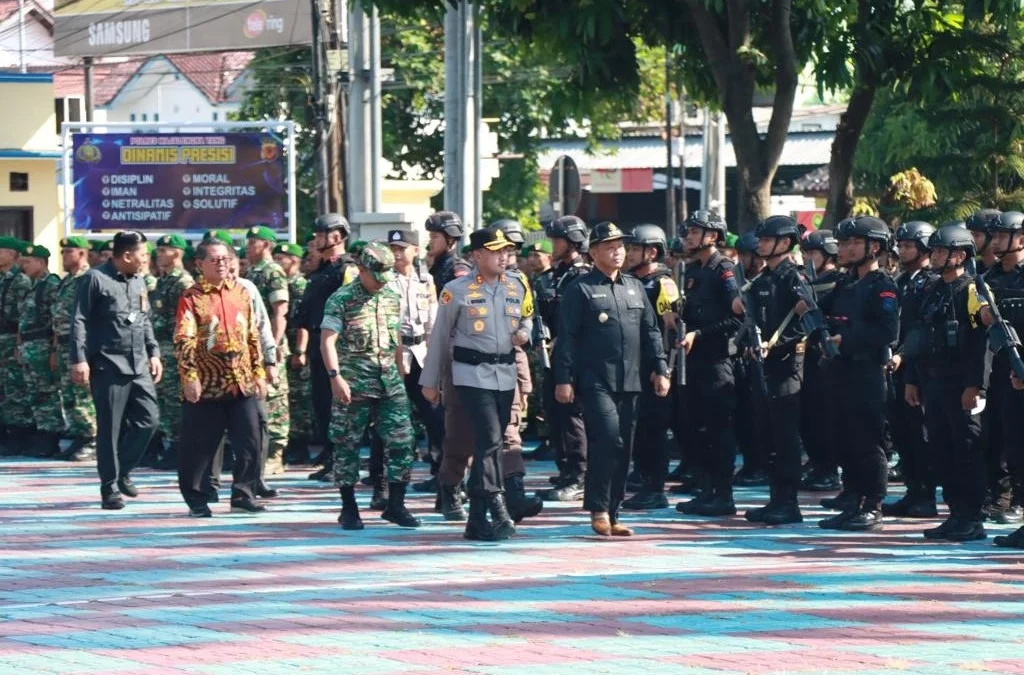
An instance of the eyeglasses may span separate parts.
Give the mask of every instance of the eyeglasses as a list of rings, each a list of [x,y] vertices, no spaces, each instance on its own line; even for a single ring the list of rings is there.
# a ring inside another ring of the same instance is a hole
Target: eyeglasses
[[[224,257],[208,258],[204,261],[215,265],[226,265],[230,263],[231,258],[227,256],[222,256]]]

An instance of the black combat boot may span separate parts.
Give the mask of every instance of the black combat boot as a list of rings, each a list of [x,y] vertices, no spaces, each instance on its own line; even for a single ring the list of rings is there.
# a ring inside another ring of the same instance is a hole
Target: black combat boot
[[[714,492],[710,478],[706,476],[702,476],[700,480],[700,487],[696,492],[696,496],[688,501],[677,504],[676,511],[686,514],[695,514],[697,509],[701,507],[706,502],[711,502],[714,498]]]
[[[510,516],[507,509],[504,494],[500,493],[491,493],[488,498],[488,507],[491,517],[492,529],[497,540],[502,540],[507,539],[516,533],[515,525]]]
[[[883,515],[893,517],[907,517],[911,506],[917,501],[919,489],[917,485],[908,482],[906,491],[903,497],[895,502],[889,503],[883,503],[881,508]]]
[[[458,486],[446,486],[442,484],[439,487],[441,503],[441,513],[446,521],[455,522],[460,522],[465,521],[467,517],[461,501],[458,495]]]
[[[1024,526],[1007,535],[1000,535],[993,538],[993,542],[996,546],[1004,548],[1024,549]]]
[[[762,522],[766,525],[773,526],[789,524],[794,524],[803,522],[802,514],[795,497],[791,499],[781,500],[767,508],[762,515]]]
[[[339,488],[342,502],[342,510],[338,520],[344,530],[363,530],[364,526],[359,514],[354,492],[354,486],[344,486]]]
[[[370,508],[374,510],[381,511],[385,510],[389,503],[389,494],[385,476],[373,476],[373,488],[370,503]]]
[[[654,510],[666,508],[670,505],[664,492],[664,487],[660,488],[649,482],[644,488],[631,497],[623,501],[621,508],[625,510]]]
[[[749,509],[745,512],[744,517],[748,522],[757,523],[763,523],[764,514],[775,505],[777,498],[777,491],[774,484],[769,484],[769,502],[764,506],[760,507],[756,507]]]
[[[869,531],[877,531],[883,529],[883,515],[881,507],[881,498],[865,498],[859,508],[849,517],[838,523],[835,530],[862,532]]]
[[[438,480],[436,476],[432,476],[424,481],[412,484],[411,487],[413,492],[420,493],[436,493],[437,489]]]
[[[525,492],[522,474],[515,474],[507,477],[504,482],[507,508],[512,520],[517,524],[526,518],[533,517],[539,514],[543,507],[543,501],[536,496],[530,497]]]
[[[490,522],[487,519],[487,512],[488,506],[486,497],[471,497],[469,515],[464,535],[464,539],[476,541],[496,541],[497,539]]]
[[[731,483],[720,486],[713,491],[711,498],[702,502],[695,504],[689,512],[690,514],[707,517],[714,517],[731,516],[736,515],[737,511],[734,502]]]
[[[406,484],[403,482],[394,482],[388,484],[388,498],[387,505],[381,515],[383,519],[406,528],[416,528],[420,526],[421,522],[409,512],[405,505]]]
[[[820,505],[824,508],[829,510],[840,511],[856,510],[859,506],[861,496],[848,489],[844,488],[837,496],[820,500]]]
[[[959,542],[965,542],[979,540],[983,540],[987,538],[987,533],[980,519],[972,518],[956,517],[944,533],[944,539],[948,541]]]

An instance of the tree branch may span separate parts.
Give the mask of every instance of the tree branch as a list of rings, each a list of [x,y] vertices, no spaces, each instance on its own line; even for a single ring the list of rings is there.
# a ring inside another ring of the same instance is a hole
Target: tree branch
[[[707,8],[702,0],[684,0],[698,28],[699,38],[707,59],[708,64],[716,83],[720,97],[724,101],[725,93],[728,87],[730,67],[733,55],[717,21],[715,17]]]
[[[729,45],[730,49],[733,53],[748,42],[749,38],[749,12],[748,0],[728,0],[727,7],[727,21],[729,33]]]
[[[791,26],[792,0],[774,0],[772,8],[772,23],[771,30],[776,61],[775,92],[772,115],[764,141],[763,169],[767,171],[776,166],[781,157],[793,111],[796,91],[798,82],[797,59],[794,47]]]

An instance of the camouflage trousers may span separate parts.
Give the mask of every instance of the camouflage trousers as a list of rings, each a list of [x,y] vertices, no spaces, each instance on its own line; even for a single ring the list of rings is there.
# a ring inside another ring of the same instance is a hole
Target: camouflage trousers
[[[277,386],[268,383],[268,391],[266,400],[267,422],[267,430],[270,456],[280,455],[288,444],[290,424],[289,405],[289,385],[287,377],[279,373]]]
[[[61,390],[61,399],[68,436],[72,438],[95,438],[97,433],[96,414],[93,399],[88,386],[77,384],[71,381],[70,363],[67,343],[59,345],[57,352]]]
[[[388,482],[409,482],[414,453],[414,439],[411,421],[411,406],[404,391],[398,395],[381,399],[358,399],[345,406],[333,401],[328,436],[334,446],[334,471],[336,486],[352,486],[359,482],[359,454],[362,437],[369,424],[373,423],[380,438],[383,442],[386,455],[385,462]]]
[[[13,334],[0,335],[0,390],[2,394],[0,398],[0,423],[7,426],[15,426],[30,427],[35,424],[31,406],[31,397],[25,382],[23,369],[16,359],[17,337]]]
[[[175,354],[173,344],[168,342],[160,342],[159,347],[163,364],[163,374],[161,380],[156,384],[160,413],[160,429],[167,443],[176,445],[178,441],[181,427],[181,404],[180,381],[178,371],[178,364]]]
[[[25,341],[20,345],[21,365],[27,390],[29,394],[29,403],[36,429],[41,432],[62,433],[64,429],[64,423],[60,392],[59,375],[50,366],[51,342],[47,339]]]
[[[309,366],[299,369],[294,369],[290,367],[287,369],[288,391],[288,402],[290,425],[289,431],[292,438],[308,438],[312,436],[313,425],[312,420],[312,395]]]

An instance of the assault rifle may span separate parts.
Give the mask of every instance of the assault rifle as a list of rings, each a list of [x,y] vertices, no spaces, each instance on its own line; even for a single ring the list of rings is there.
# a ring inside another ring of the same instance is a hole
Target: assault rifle
[[[993,325],[989,327],[987,332],[991,350],[996,354],[1005,349],[1007,350],[1011,368],[1018,379],[1024,380],[1024,361],[1021,356],[1020,351],[1022,344],[1016,331],[1012,325],[1003,319],[983,275],[977,275],[974,257],[968,257],[965,267],[968,272],[975,276],[976,288],[981,299],[987,302],[994,319]]]
[[[676,337],[680,344],[686,335],[686,325],[683,313],[685,306],[685,277],[686,265],[685,260],[680,260],[676,266],[676,283],[680,297],[679,303],[676,314]],[[687,357],[686,350],[681,345],[677,348],[675,365],[676,373],[676,385],[686,386],[686,361]]]
[[[745,275],[742,263],[735,265],[735,273],[744,307],[744,313],[743,324],[736,336],[737,347],[749,356],[751,364],[751,371],[762,395],[767,396],[767,382],[765,372],[765,359],[762,350],[762,335],[753,313],[753,304],[750,297],[750,288],[745,279]]]
[[[535,309],[533,320],[533,331],[532,342],[540,351],[541,364],[544,370],[550,370],[552,366],[549,352],[548,351],[548,343],[550,339],[550,332],[547,326],[544,322],[539,307]]]

